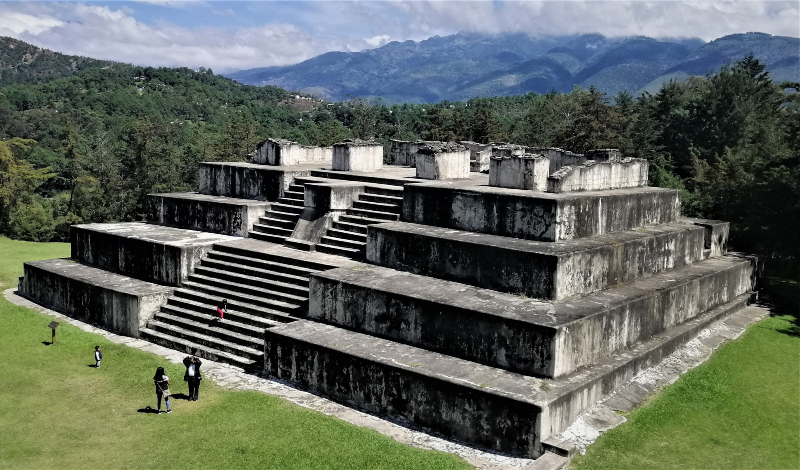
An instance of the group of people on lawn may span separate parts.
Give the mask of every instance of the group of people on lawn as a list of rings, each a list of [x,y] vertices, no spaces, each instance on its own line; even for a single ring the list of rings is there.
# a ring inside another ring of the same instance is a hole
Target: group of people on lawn
[[[197,401],[198,397],[199,387],[202,376],[200,370],[202,362],[199,358],[189,355],[182,360],[186,368],[184,379],[188,384],[189,394],[188,401]],[[161,414],[161,403],[163,398],[166,405],[166,413],[171,413],[170,397],[171,393],[169,389],[169,377],[166,375],[163,367],[158,367],[153,378],[156,387],[157,407],[157,413]],[[216,309],[219,314],[219,321],[223,321],[223,314],[227,312],[227,300],[223,300]],[[95,367],[100,368],[102,357],[102,353],[99,346],[96,346],[94,353],[96,363]]]
[[[182,361],[186,368],[184,379],[188,385],[189,392],[188,401],[197,401],[198,397],[200,381],[203,379],[200,370],[202,363],[200,359],[194,356],[188,356]],[[157,407],[157,412],[161,414],[161,402],[163,397],[166,404],[166,413],[171,413],[170,397],[171,393],[169,389],[169,377],[166,375],[163,367],[158,367],[153,378],[156,387]]]

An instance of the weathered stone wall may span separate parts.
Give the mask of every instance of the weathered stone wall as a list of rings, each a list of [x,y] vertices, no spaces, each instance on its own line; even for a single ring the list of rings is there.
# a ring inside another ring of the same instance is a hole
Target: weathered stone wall
[[[283,193],[294,182],[294,178],[299,177],[310,176],[310,170],[293,170],[289,171],[256,164],[202,162],[199,169],[199,193],[202,194],[246,199],[265,200],[274,202],[283,197]]]
[[[587,157],[582,154],[578,154],[558,148],[530,147],[526,147],[526,153],[533,154],[541,154],[546,156],[549,158],[550,164],[549,174],[552,174],[560,169],[564,166],[571,165],[582,165],[587,161]]]
[[[485,173],[489,172],[489,166],[492,153],[491,144],[482,144],[470,141],[460,141],[459,143],[469,149],[470,153],[470,172],[480,172]]]
[[[195,230],[207,231],[229,235],[246,237],[253,225],[270,207],[270,203],[246,199],[238,199],[204,195],[193,193],[148,194],[148,221],[160,224]]]
[[[406,185],[404,191],[403,220],[410,222],[533,240],[552,241],[580,238],[635,229],[639,227],[677,222],[680,209],[680,191],[660,188],[645,188],[609,191],[591,194],[575,193],[558,194],[523,192],[518,190],[489,187],[454,187],[450,185],[425,183]]]
[[[519,155],[507,157],[491,157],[489,172],[489,185],[498,187],[529,190],[544,191],[547,187],[550,163],[548,157],[541,155]]]
[[[372,171],[380,169],[383,164],[383,146],[379,143],[373,142],[347,141],[334,144],[333,149],[333,158],[332,169],[339,171]]]
[[[384,163],[388,165],[397,165],[414,167],[416,164],[416,155],[418,150],[423,146],[435,143],[437,143],[432,141],[406,141],[390,139],[389,153],[385,157]]]
[[[562,299],[581,294],[586,294],[695,262],[703,258],[704,228],[692,225],[676,224],[558,243],[536,242],[399,222],[369,225],[366,255],[368,261],[383,266],[419,274],[462,282],[480,287],[545,299]]]
[[[331,164],[333,153],[333,149],[329,147],[304,146],[292,141],[281,139],[268,139],[259,143],[253,156],[254,163],[278,166],[291,166],[309,163]]]
[[[114,224],[92,224],[76,225],[71,227],[71,257],[79,262],[111,272],[150,282],[174,286],[179,285],[192,271],[201,258],[218,242],[236,240],[236,237],[173,228],[141,223],[116,223]]]
[[[420,148],[416,156],[416,177],[424,179],[433,179],[437,180],[446,179],[458,179],[469,178],[470,167],[469,150],[465,147],[455,144],[451,144],[428,145]]]
[[[282,380],[287,380],[304,389],[310,390],[379,414],[392,416],[472,444],[514,454],[536,457],[542,453],[538,432],[541,409],[533,403],[487,388],[482,388],[479,381],[471,385],[453,380],[448,381],[426,370],[427,363],[411,363],[404,366],[394,361],[366,353],[365,346],[384,352],[391,348],[396,355],[407,355],[410,362],[414,360],[413,352],[402,345],[358,335],[341,331],[326,325],[301,320],[293,323],[265,330],[265,373]],[[359,344],[358,337],[364,337],[370,345]],[[471,367],[467,361],[460,361],[459,366]],[[325,339],[324,346],[315,341]]]
[[[599,162],[591,160],[579,166],[565,166],[551,175],[547,181],[547,191],[557,193],[575,191],[593,191],[646,186],[648,181],[648,161],[643,159],[625,159],[621,161]]]
[[[86,322],[100,325],[114,332],[137,338],[139,337],[139,329],[144,327],[173,292],[172,288],[150,283],[111,273],[64,259],[54,259],[41,261],[27,262],[24,266],[24,279],[18,290],[22,295],[40,304]]]

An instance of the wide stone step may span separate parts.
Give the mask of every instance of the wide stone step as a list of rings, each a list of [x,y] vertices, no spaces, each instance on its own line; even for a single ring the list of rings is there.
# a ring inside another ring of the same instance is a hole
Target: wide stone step
[[[340,222],[363,226],[386,223],[388,220],[382,219],[371,218],[359,215],[346,213],[348,214],[341,215],[339,219]],[[352,209],[348,211],[349,213]]]
[[[341,217],[339,221],[333,222],[332,227],[335,229],[352,233],[358,233],[362,234],[366,236],[367,232],[368,232],[367,225],[363,225],[341,221]]]
[[[227,317],[222,321],[197,314],[196,312],[186,311],[169,306],[164,306],[154,320],[168,324],[190,331],[216,337],[229,342],[243,345],[258,350],[263,344],[262,338],[264,329],[238,322]],[[278,325],[277,321],[269,327]]]
[[[228,316],[241,323],[245,323],[265,328],[274,324],[295,321],[296,319],[285,312],[266,308],[256,305],[228,300]],[[223,299],[208,296],[204,293],[188,290],[184,292],[179,292],[169,298],[166,305],[174,306],[182,309],[209,315],[213,317],[217,315],[216,308]]]
[[[230,244],[218,244],[214,246],[214,251],[228,253],[243,257],[280,263],[285,265],[314,270],[318,271],[323,270],[331,269],[339,266],[328,264],[314,260],[304,259],[304,256],[299,256],[292,250],[291,256],[244,248]],[[242,244],[249,243],[242,240]]]
[[[289,187],[288,191],[290,191],[298,193],[304,193],[304,186],[301,184],[291,184]]]
[[[349,215],[358,216],[366,218],[387,221],[395,221],[399,220],[400,216],[399,214],[395,213],[386,212],[371,210],[353,208],[348,210],[347,213]]]
[[[329,245],[324,243],[318,243],[316,246],[316,250],[325,253],[359,259],[363,259],[364,253],[362,250],[333,245]]]
[[[303,266],[296,266],[289,264],[293,260],[286,260],[283,262],[257,258],[250,256],[218,250],[210,251],[207,259],[219,260],[232,265],[239,264],[237,265],[250,266],[259,269],[276,272],[307,279],[310,274],[321,269]]]
[[[269,216],[269,212],[268,215],[264,217],[259,217],[259,224],[254,224],[254,228],[262,229],[266,227],[278,227],[286,230],[293,231],[296,224],[296,221],[285,220],[273,218]]]
[[[184,352],[206,359],[229,364],[248,370],[252,370],[261,367],[263,360],[263,355],[256,360],[230,353],[188,340],[189,339],[176,337],[160,331],[144,328],[142,331],[142,339],[164,346],[168,348]]]
[[[365,193],[370,194],[387,196],[396,197],[402,199],[403,195],[404,189],[403,187],[395,187],[387,185],[377,186],[379,185],[369,185],[365,187]]]
[[[342,230],[335,228],[330,228],[326,233],[327,236],[329,236],[341,239],[347,239],[357,241],[366,244],[367,238],[366,233],[352,231]]]
[[[259,295],[269,298],[296,303],[308,302],[308,289],[293,285],[272,285],[279,283],[267,282],[262,282],[256,285],[243,283],[236,281],[214,277],[196,273],[190,276],[187,282],[202,284],[208,286],[213,286],[236,292],[240,292],[250,295]],[[254,281],[254,279],[247,279],[247,281]]]
[[[677,223],[643,228],[637,230],[555,242],[532,241],[402,222],[394,222],[370,226],[366,256],[369,262],[387,267],[400,269],[509,293],[521,294],[534,298],[558,300],[591,293],[694,263],[703,259],[705,228],[694,224]]]
[[[378,414],[406,420],[418,426],[429,428],[450,438],[503,452],[535,458],[542,454],[541,441],[562,432],[582,412],[610,395],[644,369],[657,364],[712,323],[744,307],[750,295],[743,295],[733,300],[599,363],[564,377],[553,379],[541,379],[508,371],[321,323],[303,320],[265,330],[265,373],[304,389],[364,408]]]
[[[542,302],[515,295],[468,286],[464,284],[368,265],[358,269],[341,268],[311,275],[309,318],[516,372],[546,377],[563,376],[635,345],[753,290],[754,259],[729,256],[708,260],[583,297],[553,302]]]
[[[201,266],[196,269],[194,274],[188,278],[194,281],[202,279],[216,279],[221,285],[238,284],[268,289],[293,295],[299,298],[307,297],[308,293],[308,287],[294,283],[288,283],[273,279],[266,279],[262,277],[227,271],[208,267]]]
[[[322,237],[321,242],[322,243],[327,245],[331,245],[355,249],[359,250],[363,252],[366,248],[366,241],[361,242],[354,240],[342,238],[338,238],[326,235]]]
[[[390,204],[375,202],[359,200],[353,203],[353,207],[357,209],[362,209],[371,211],[395,214],[399,215],[401,212],[401,207],[396,204]]]
[[[301,286],[308,288],[308,276],[291,275],[281,271],[265,269],[268,265],[261,267],[254,266],[229,262],[214,258],[205,258],[201,263],[201,267],[205,267],[240,274],[278,281]]]
[[[189,341],[196,344],[210,347],[219,351],[253,360],[262,360],[263,356],[263,351],[255,348],[224,340],[212,335],[188,331],[180,327],[155,320],[151,320],[148,324],[147,329],[163,333],[173,337]]]
[[[266,308],[285,312],[288,314],[296,314],[306,309],[307,302],[289,301],[286,294],[266,291],[255,294],[243,292],[240,290],[233,290],[217,286],[188,281],[183,285],[186,289],[228,300],[230,302],[234,301],[238,303],[248,303],[254,305],[262,306]]]
[[[399,196],[394,196],[374,194],[364,193],[359,196],[359,200],[379,203],[393,205],[402,208],[403,200],[401,191]]]
[[[281,202],[279,202],[271,205],[271,211],[277,211],[285,213],[296,214],[298,218],[303,209],[303,207],[301,207],[296,204],[288,204]]]

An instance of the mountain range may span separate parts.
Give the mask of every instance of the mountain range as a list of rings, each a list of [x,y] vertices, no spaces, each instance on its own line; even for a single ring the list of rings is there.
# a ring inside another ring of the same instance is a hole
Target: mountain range
[[[625,91],[635,94],[645,91],[656,92],[663,83],[671,79],[681,80],[694,75],[702,76],[751,54],[764,63],[774,82],[800,81],[800,39],[759,33],[734,34],[706,43],[699,39],[655,39],[643,36],[611,38],[598,34],[550,37],[533,37],[523,34],[491,34],[459,33],[451,36],[434,37],[421,41],[391,42],[379,48],[356,52],[329,52],[294,65],[251,69],[225,74],[230,78],[249,85],[270,85],[311,94],[330,100],[344,100],[350,97],[380,98],[395,102],[425,103],[445,100],[458,101],[476,97],[504,96],[529,93],[568,92],[575,86],[586,88],[592,86],[610,95]]]

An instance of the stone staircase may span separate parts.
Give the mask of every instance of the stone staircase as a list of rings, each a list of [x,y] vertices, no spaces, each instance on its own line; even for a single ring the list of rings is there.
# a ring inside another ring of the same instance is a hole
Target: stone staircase
[[[284,243],[285,239],[291,236],[297,222],[304,207],[304,187],[299,184],[293,184],[284,192],[284,196],[276,203],[271,205],[270,210],[265,213],[265,216],[259,218],[259,223],[254,224],[253,227],[249,233],[248,237],[280,244]]]
[[[331,266],[274,254],[221,245],[216,246],[174,294],[140,333],[142,338],[168,347],[248,369],[259,368],[263,363],[263,333],[266,328],[294,321],[299,316],[305,315],[308,303],[309,274],[332,268]],[[217,321],[216,306],[224,299],[228,299],[228,312],[222,322]]]
[[[332,226],[316,246],[317,251],[359,259],[363,259],[365,255],[367,238],[367,229],[369,225],[399,220],[402,212],[403,192],[402,187],[379,186],[367,186],[364,193],[354,202],[353,207],[345,212]]]

